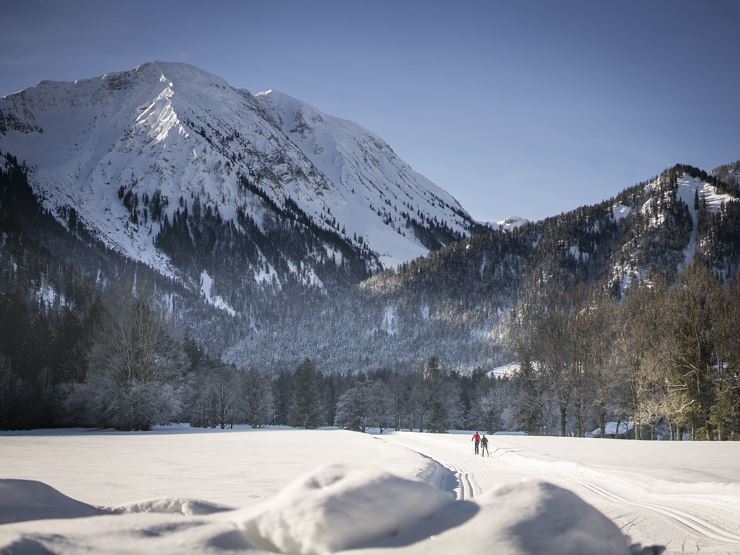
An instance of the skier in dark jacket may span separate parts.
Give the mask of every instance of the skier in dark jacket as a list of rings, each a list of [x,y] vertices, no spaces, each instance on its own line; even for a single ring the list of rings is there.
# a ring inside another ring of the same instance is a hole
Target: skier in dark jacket
[[[472,441],[474,442],[474,452],[475,454],[479,454],[479,446],[481,439],[479,433],[476,431],[473,436],[471,440]]]
[[[481,449],[481,456],[490,456],[490,454],[488,448],[488,443],[489,443],[488,439],[484,434],[481,439],[480,441]]]

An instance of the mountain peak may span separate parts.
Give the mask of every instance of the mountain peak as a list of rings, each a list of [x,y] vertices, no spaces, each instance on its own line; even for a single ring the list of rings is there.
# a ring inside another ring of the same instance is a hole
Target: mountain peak
[[[380,137],[349,121],[330,116],[299,100],[273,90],[254,97],[217,76],[187,63],[151,61],[132,69],[73,82],[49,82],[0,100],[0,150],[14,154],[29,167],[29,182],[51,211],[61,215],[73,206],[81,220],[108,245],[171,276],[175,271],[155,243],[166,215],[171,222],[177,210],[191,210],[196,202],[231,224],[248,215],[261,232],[267,234],[274,217],[296,217],[312,226],[312,233],[327,234],[361,252],[371,266],[394,266],[467,235],[475,224],[454,199],[403,162]],[[143,203],[156,195],[169,201],[153,222]],[[263,266],[254,275],[273,274]],[[299,260],[289,261],[297,269]]]
[[[202,84],[232,88],[225,80],[218,76],[191,64],[180,62],[172,62],[155,60],[138,66],[134,71],[143,73],[152,72],[157,73],[174,83],[180,82],[191,84]]]
[[[422,255],[451,241],[466,236],[475,225],[471,218],[451,195],[415,171],[393,151],[380,136],[351,121],[326,114],[309,104],[283,93],[272,91],[256,95],[256,100],[274,120],[282,130],[306,155],[320,172],[335,186],[342,203],[336,208],[342,219],[348,221],[354,235],[360,236],[379,246],[378,252],[384,266],[394,266]],[[367,206],[387,224],[383,227],[375,226],[371,220],[357,219],[361,206]],[[437,227],[436,237],[428,236],[421,228]]]

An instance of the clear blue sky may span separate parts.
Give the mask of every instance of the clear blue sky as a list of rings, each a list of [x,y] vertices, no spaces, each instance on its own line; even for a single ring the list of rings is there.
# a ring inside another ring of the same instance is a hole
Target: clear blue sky
[[[380,134],[412,166],[452,193],[475,218],[487,220],[517,215],[535,219],[608,197],[680,160],[708,169],[740,157],[740,0],[684,1],[679,0],[468,2],[399,1],[193,2],[136,1],[3,2],[0,41],[0,96],[48,79],[70,80],[129,68],[153,59],[190,62],[253,92],[271,88],[296,96],[328,113],[351,119]]]

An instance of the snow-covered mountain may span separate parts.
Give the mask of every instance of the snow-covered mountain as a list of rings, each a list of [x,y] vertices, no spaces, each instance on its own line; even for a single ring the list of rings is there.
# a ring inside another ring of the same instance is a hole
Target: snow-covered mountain
[[[180,278],[183,271],[161,237],[176,220],[184,220],[193,241],[194,211],[222,226],[233,226],[233,234],[252,238],[255,247],[241,270],[260,284],[278,289],[285,286],[284,271],[308,286],[321,286],[320,267],[330,261],[341,268],[348,249],[362,259],[368,271],[394,266],[468,234],[476,224],[453,198],[406,165],[381,138],[353,123],[328,116],[303,103],[279,93],[252,94],[194,66],[178,63],[150,62],[131,70],[73,82],[41,82],[36,86],[0,99],[0,151],[9,152],[27,165],[30,185],[48,208],[65,223],[71,213],[108,246],[163,273]],[[298,226],[316,239],[302,251],[278,246],[265,253],[267,238],[284,235],[286,227]],[[212,275],[212,268],[189,268],[185,272],[196,285],[204,270]]]
[[[427,253],[429,249],[440,245],[437,241],[425,245],[424,235],[415,240],[414,228],[449,228],[447,235],[466,235],[471,227],[469,217],[451,195],[414,170],[398,156],[383,139],[352,122],[327,115],[307,104],[280,92],[269,91],[256,94],[257,99],[285,133],[302,151],[334,187],[333,215],[354,235],[362,236],[380,256],[384,266],[394,266]],[[373,213],[371,218],[367,217],[368,206]]]
[[[482,294],[481,303],[469,303],[476,311],[506,290],[514,292],[523,275],[533,273],[569,280],[582,279],[601,282],[607,286],[623,292],[634,280],[643,280],[655,270],[671,277],[683,270],[697,257],[715,269],[721,275],[730,277],[740,272],[739,252],[740,194],[732,185],[694,167],[683,165],[676,165],[650,180],[625,190],[612,199],[590,206],[586,206],[527,225],[505,225],[514,219],[490,225],[494,230],[456,243],[395,272],[386,272],[372,277],[364,285],[380,291],[402,291],[407,288],[416,289],[420,283],[432,282],[449,285],[438,288],[443,295],[456,295],[467,300]],[[507,305],[506,297],[500,299],[500,305]],[[426,293],[424,302],[429,303],[430,294]]]
[[[675,252],[675,262],[671,268],[679,271],[687,269],[697,255],[713,263],[724,271],[733,274],[737,271],[737,262],[730,264],[718,259],[717,247],[726,246],[732,242],[717,237],[718,228],[737,224],[735,218],[739,204],[737,195],[733,194],[727,183],[713,182],[709,175],[702,175],[697,172],[688,172],[679,167],[678,171],[664,173],[636,191],[631,203],[617,202],[612,206],[612,216],[617,223],[627,219],[626,225],[634,224],[635,219],[643,228],[622,246],[620,260],[612,261],[612,283],[618,283],[622,292],[635,280],[642,281],[651,270],[660,269],[652,259],[656,250],[662,249],[666,255],[672,248]],[[680,235],[679,243],[674,245],[676,238],[666,236],[673,232]],[[669,229],[673,219],[678,219],[677,229]]]
[[[477,234],[395,269],[376,274],[361,284],[368,300],[361,310],[343,312],[365,314],[362,325],[383,339],[381,348],[370,342],[357,348],[360,353],[371,352],[389,366],[399,359],[408,365],[418,364],[423,357],[442,356],[448,363],[464,369],[491,368],[507,362],[503,326],[510,308],[537,284],[556,284],[563,289],[582,283],[621,299],[633,285],[661,275],[670,283],[695,260],[711,268],[718,277],[728,280],[740,275],[740,194],[732,185],[696,168],[679,164],[652,179],[624,190],[611,199],[508,230],[500,228]],[[418,360],[406,360],[410,352],[418,355]],[[330,317],[342,318],[342,311]],[[352,326],[347,319],[341,325]],[[350,336],[360,335],[356,329]]]
[[[633,284],[659,271],[670,281],[697,257],[728,280],[740,272],[740,191],[737,187],[738,163],[725,166],[710,174],[689,166],[676,166],[603,202],[529,224],[515,217],[485,227],[473,221],[454,199],[414,171],[377,135],[278,92],[251,94],[201,70],[184,64],[148,63],[133,70],[70,83],[44,83],[0,100],[0,288],[27,302],[84,314],[95,295],[124,283],[152,293],[153,303],[190,338],[209,352],[237,365],[276,369],[293,368],[307,356],[321,361],[327,371],[416,365],[423,359],[440,354],[456,368],[495,367],[502,347],[499,324],[528,284],[540,279],[565,285],[582,282],[621,295]]]

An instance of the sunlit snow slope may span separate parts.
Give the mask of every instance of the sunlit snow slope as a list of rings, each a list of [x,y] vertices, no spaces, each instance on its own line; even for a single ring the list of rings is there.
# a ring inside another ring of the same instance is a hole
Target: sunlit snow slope
[[[333,185],[332,212],[347,228],[348,233],[364,237],[380,255],[385,267],[425,254],[428,250],[416,237],[406,221],[413,220],[422,225],[448,226],[453,233],[466,234],[471,221],[454,198],[411,168],[378,136],[352,122],[327,115],[307,104],[280,92],[269,91],[256,94],[257,99],[274,118],[280,127]]]
[[[235,221],[240,210],[260,225],[293,202],[317,227],[343,238],[360,250],[366,247],[383,266],[392,266],[428,252],[429,248],[467,234],[474,224],[468,215],[452,197],[412,170],[380,138],[352,123],[327,116],[293,99],[276,93],[255,97],[202,70],[186,64],[151,62],[131,70],[73,82],[41,82],[36,86],[0,99],[0,150],[11,153],[28,165],[31,185],[58,216],[72,206],[83,222],[111,247],[171,275],[177,272],[166,255],[156,249],[154,240],[163,222],[133,216],[140,205],[124,204],[123,192],[133,191],[140,199],[158,194],[167,199],[163,212],[171,219],[176,208],[191,207],[196,197],[203,207],[215,208],[225,221]]]

